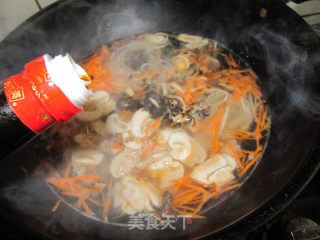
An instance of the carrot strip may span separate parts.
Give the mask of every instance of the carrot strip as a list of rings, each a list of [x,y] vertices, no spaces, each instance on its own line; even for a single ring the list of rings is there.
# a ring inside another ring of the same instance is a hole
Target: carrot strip
[[[104,205],[95,200],[90,197],[87,197],[87,200],[94,204],[98,206],[102,206]]]
[[[233,185],[229,186],[228,186],[224,188],[220,191],[219,190],[219,194],[222,194],[223,193],[234,189],[240,187],[240,183],[236,184]]]
[[[107,198],[104,202],[103,207],[103,213],[104,217],[107,217],[109,213],[110,207],[110,202]]]
[[[162,119],[162,117],[160,117],[156,119],[150,124],[150,128],[152,129],[156,129],[160,126]]]
[[[219,142],[219,138],[221,130],[223,118],[225,113],[225,105],[223,102],[219,107],[215,116],[212,117],[210,125],[211,139],[211,150],[215,153],[219,152],[221,148],[221,143]]]
[[[173,201],[174,203],[175,204],[184,203],[192,200],[198,195],[200,194],[198,192],[194,192],[196,193],[190,194],[189,195],[182,197],[184,198],[177,198],[175,197]]]
[[[236,150],[232,144],[230,143],[228,143],[228,146],[231,151],[232,154],[237,163],[238,167],[242,170],[244,168],[240,158]]]
[[[205,219],[205,217],[197,214],[188,212],[183,210],[181,210],[177,208],[173,207],[173,210],[177,212],[182,216],[190,216],[191,218],[198,219]]]
[[[260,156],[260,154],[256,156],[251,160],[250,161],[239,174],[240,177],[244,175],[256,162],[259,158]]]
[[[62,201],[62,199],[59,199],[55,204],[53,207],[51,211],[54,212],[56,212],[60,206]]]
[[[87,181],[85,180],[92,181],[96,181],[101,180],[105,177],[101,176],[87,175],[83,175],[81,176],[77,176],[66,178],[63,179],[66,181],[76,181],[74,182],[83,181]]]
[[[93,214],[93,212],[86,202],[85,201],[84,199],[80,199],[81,203],[82,206],[85,211],[86,214],[91,215]]]
[[[80,197],[76,203],[75,202],[75,207],[79,209],[81,207],[82,203]]]
[[[124,150],[124,146],[121,144],[116,144],[118,143],[114,144],[111,146],[111,150],[116,151],[120,151]]]
[[[104,199],[103,203],[103,216],[106,218],[108,216],[110,208],[111,202],[111,197],[112,197],[110,193],[110,191],[112,187],[113,183],[111,179],[108,184],[108,188],[109,192],[107,193],[107,197],[108,198]],[[103,197],[104,198],[104,194]]]
[[[191,183],[183,181],[176,181],[175,183],[177,184],[175,185],[187,187],[192,189],[197,190],[200,192],[205,193],[209,192],[208,191],[201,187],[195,185]]]

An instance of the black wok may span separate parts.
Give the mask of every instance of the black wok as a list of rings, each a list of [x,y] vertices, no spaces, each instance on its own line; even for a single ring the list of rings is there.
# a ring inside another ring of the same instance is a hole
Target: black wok
[[[238,239],[244,234],[271,219],[297,195],[320,167],[319,154],[320,126],[316,119],[317,106],[309,96],[318,97],[319,83],[319,41],[315,34],[301,18],[285,6],[283,2],[275,0],[202,0],[194,1],[172,0],[118,0],[65,0],[57,3],[36,14],[11,33],[0,45],[0,80],[20,71],[24,63],[44,53],[55,55],[68,52],[78,60],[83,59],[101,44],[142,32],[173,32],[194,34],[218,40],[244,59],[259,76],[259,81],[271,111],[272,126],[270,140],[262,160],[248,181],[230,197],[217,207],[207,212],[207,220],[195,220],[183,230],[150,231],[130,230],[125,227],[104,224],[87,218],[65,205],[53,214],[50,210],[57,199],[47,186],[42,175],[34,174],[40,163],[39,152],[35,150],[32,142],[0,162],[0,193],[2,226],[18,238],[30,235],[35,239],[139,239],[144,237],[152,239],[180,239],[193,238]]]

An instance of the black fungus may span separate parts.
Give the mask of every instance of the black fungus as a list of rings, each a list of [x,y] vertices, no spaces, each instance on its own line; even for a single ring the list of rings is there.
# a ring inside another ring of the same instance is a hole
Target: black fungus
[[[164,115],[166,112],[166,106],[163,98],[160,96],[146,94],[146,95],[142,103],[143,107],[150,113],[152,118],[157,118]]]
[[[117,108],[123,110],[136,111],[140,109],[143,105],[141,104],[140,100],[132,98],[133,97],[127,96],[122,96],[117,103]]]

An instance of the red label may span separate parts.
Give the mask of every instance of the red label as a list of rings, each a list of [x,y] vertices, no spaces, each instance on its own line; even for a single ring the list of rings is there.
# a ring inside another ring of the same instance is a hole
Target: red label
[[[49,113],[55,119],[60,122],[64,122],[68,120],[77,113],[82,111],[82,109],[75,106],[70,101],[64,94],[52,81],[47,71],[44,59],[43,57],[40,57],[28,63],[25,67],[25,75],[28,80],[28,83],[33,91],[35,95]]]
[[[82,109],[75,106],[70,101],[56,85],[51,80],[46,68],[45,62],[43,57],[40,57],[26,64],[24,72],[10,77],[4,81],[4,91],[8,102],[16,115],[21,121],[26,126],[36,133],[39,133],[50,126],[56,121],[63,122],[68,120],[77,113],[82,111]]]
[[[36,133],[40,133],[42,131],[46,128],[52,125],[55,121],[45,109],[35,96],[26,81],[23,74],[18,74],[11,77],[5,80],[4,85],[4,91],[7,99],[16,116],[20,119],[21,122],[29,128]]]

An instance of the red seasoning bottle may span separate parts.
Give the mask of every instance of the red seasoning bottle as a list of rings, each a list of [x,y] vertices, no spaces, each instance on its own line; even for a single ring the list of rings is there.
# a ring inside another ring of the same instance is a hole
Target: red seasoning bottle
[[[86,88],[89,78],[86,72],[67,54],[66,56],[58,56],[53,58],[48,55],[42,56],[26,64],[23,72],[12,76],[0,83],[0,114],[0,158],[4,157],[34,137],[53,125],[57,122],[63,122],[67,121],[83,110],[82,106],[91,95],[91,91]]]

